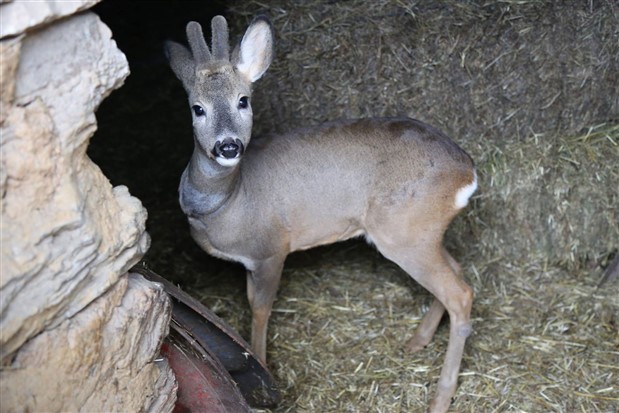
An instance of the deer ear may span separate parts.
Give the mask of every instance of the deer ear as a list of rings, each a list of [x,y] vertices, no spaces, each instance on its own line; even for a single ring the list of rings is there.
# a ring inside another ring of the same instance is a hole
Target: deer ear
[[[182,83],[185,89],[188,90],[193,87],[195,78],[195,64],[190,51],[182,45],[172,41],[166,41],[164,45],[164,51],[166,56],[173,71],[177,77]]]
[[[233,63],[239,72],[245,76],[252,82],[258,80],[267,70],[273,58],[273,50],[274,38],[273,29],[267,17],[259,16],[252,21],[245,34],[239,46],[233,53]]]

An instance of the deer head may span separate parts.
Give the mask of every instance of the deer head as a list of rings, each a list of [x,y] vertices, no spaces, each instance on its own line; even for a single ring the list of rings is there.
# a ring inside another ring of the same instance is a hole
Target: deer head
[[[187,93],[192,115],[195,147],[204,161],[213,162],[225,167],[233,167],[238,164],[250,139],[252,126],[251,85],[263,75],[271,63],[273,54],[273,30],[268,20],[263,17],[256,17],[248,28],[239,45],[230,53],[227,21],[221,16],[217,16],[212,19],[212,43],[210,51],[206,43],[200,24],[196,22],[189,22],[186,29],[190,49],[172,41],[166,42],[165,50],[172,69],[183,85]]]

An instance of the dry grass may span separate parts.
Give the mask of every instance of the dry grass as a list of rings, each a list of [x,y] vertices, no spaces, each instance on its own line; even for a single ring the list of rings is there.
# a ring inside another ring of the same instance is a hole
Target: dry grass
[[[362,243],[350,242],[338,246],[294,255],[286,267],[283,282],[270,324],[269,356],[271,367],[282,389],[283,401],[273,412],[403,412],[422,411],[432,394],[439,375],[448,338],[447,326],[441,327],[429,347],[416,354],[407,354],[402,350],[432,298],[391,263]],[[476,296],[472,315],[475,331],[467,343],[458,388],[452,409],[459,412],[616,412],[619,405],[619,284],[615,283],[602,290],[595,289],[598,273],[568,272],[532,260],[520,267],[504,262],[484,262],[474,255],[460,258]],[[247,336],[249,323],[249,314],[242,290],[217,292],[222,286],[213,285],[194,293]]]

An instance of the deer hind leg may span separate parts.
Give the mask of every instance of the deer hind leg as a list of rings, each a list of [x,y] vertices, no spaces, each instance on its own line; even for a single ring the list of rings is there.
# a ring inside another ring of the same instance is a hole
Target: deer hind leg
[[[273,257],[266,260],[259,262],[255,269],[247,272],[247,294],[252,313],[251,344],[253,349],[260,360],[266,364],[267,330],[268,322],[281,278],[285,257]]]
[[[412,244],[394,243],[392,239],[382,243],[379,239],[373,238],[379,250],[384,255],[396,263],[425,288],[432,293],[439,302],[432,305],[428,315],[424,317],[420,326],[423,339],[419,342],[425,342],[434,332],[443,312],[442,307],[448,312],[450,320],[450,332],[448,346],[440,376],[435,397],[430,406],[430,412],[446,412],[450,404],[457,385],[457,380],[466,339],[471,331],[470,316],[473,294],[471,289],[458,274],[459,266],[454,266],[455,261],[447,254],[441,244],[442,232],[436,231],[441,234],[434,239],[412,240]],[[432,230],[422,232],[427,237]]]
[[[445,308],[439,299],[434,298],[433,302],[415,331],[413,336],[406,346],[407,351],[412,352],[416,352],[422,350],[430,343],[445,312]],[[453,257],[443,248],[443,254],[453,271],[460,277],[462,277],[461,267]]]

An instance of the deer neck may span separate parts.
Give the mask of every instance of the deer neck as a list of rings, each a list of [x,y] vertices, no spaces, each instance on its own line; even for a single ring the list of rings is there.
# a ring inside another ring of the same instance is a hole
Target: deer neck
[[[180,190],[180,196],[181,206],[187,215],[197,217],[211,214],[221,209],[234,194],[237,190],[240,179],[240,169],[238,165],[234,167],[224,167],[208,158],[204,155],[196,148],[182,176]]]

